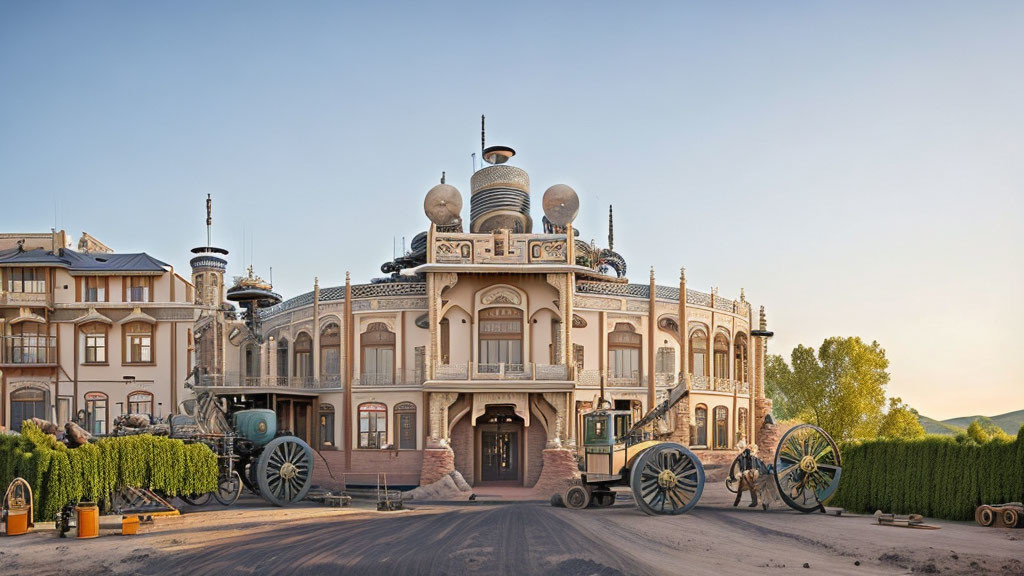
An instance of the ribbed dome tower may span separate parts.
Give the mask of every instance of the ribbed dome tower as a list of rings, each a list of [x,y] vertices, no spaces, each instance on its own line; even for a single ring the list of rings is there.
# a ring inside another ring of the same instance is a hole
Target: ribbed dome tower
[[[515,233],[532,233],[532,219],[530,215],[530,183],[528,174],[521,169],[505,163],[516,154],[512,148],[501,146],[483,147],[483,159],[490,165],[475,172],[471,178],[470,217],[470,233],[487,233],[502,229],[508,229]],[[484,139],[482,127],[482,147]]]

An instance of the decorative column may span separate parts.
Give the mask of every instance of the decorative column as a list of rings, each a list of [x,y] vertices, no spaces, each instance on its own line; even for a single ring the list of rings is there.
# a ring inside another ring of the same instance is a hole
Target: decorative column
[[[345,460],[346,470],[351,469],[352,444],[355,437],[354,429],[356,420],[353,416],[352,403],[353,361],[353,346],[354,322],[352,308],[352,295],[350,277],[350,273],[346,271],[345,279],[344,320],[345,365],[344,404],[344,412],[343,419],[345,434],[344,432]]]
[[[655,374],[656,314],[655,304],[656,290],[654,268],[651,266],[649,281],[648,343],[647,366],[647,411],[653,409],[656,403]]]
[[[448,408],[458,399],[458,394],[453,392],[428,393],[429,434],[423,456],[421,470],[420,485],[428,485],[434,483],[455,470],[454,461],[454,454],[449,445],[450,439],[448,435]]]
[[[320,315],[319,310],[320,290],[317,276],[314,280],[313,299],[313,350],[312,358],[313,362],[313,373],[314,381],[319,381],[321,375],[320,356]]]
[[[687,388],[689,388],[689,376],[690,372],[689,361],[688,336],[688,327],[686,301],[686,287],[685,268],[680,268],[679,290],[678,323],[681,348],[681,359],[680,363],[681,371],[680,382],[684,379],[687,383]]]
[[[566,444],[565,441],[564,426],[566,414],[566,398],[565,394],[557,392],[550,393],[542,393],[543,398],[555,409],[555,418],[551,430],[548,431],[548,440],[546,448],[560,448]]]

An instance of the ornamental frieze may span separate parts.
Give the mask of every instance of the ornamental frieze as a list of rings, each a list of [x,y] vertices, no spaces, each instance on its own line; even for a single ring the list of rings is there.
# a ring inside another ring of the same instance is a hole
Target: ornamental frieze
[[[616,299],[600,298],[575,295],[573,301],[574,308],[586,309],[609,310],[622,310],[622,301]]]

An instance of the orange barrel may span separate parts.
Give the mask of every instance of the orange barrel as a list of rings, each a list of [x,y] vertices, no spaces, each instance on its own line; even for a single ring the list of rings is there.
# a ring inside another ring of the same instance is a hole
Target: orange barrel
[[[122,535],[137,535],[140,523],[138,516],[124,516],[122,519]]]
[[[97,504],[90,502],[81,502],[76,506],[77,518],[77,538],[96,538],[99,534],[99,510]]]
[[[21,535],[28,532],[29,518],[29,506],[12,506],[8,511],[6,523],[6,533],[8,536]]]

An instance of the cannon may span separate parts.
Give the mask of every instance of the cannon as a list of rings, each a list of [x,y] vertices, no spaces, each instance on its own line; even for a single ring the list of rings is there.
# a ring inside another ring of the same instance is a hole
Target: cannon
[[[805,513],[824,510],[824,505],[832,498],[838,487],[842,471],[841,455],[837,446],[830,436],[821,428],[808,424],[802,424],[788,430],[779,441],[772,464],[768,464],[753,455],[745,460],[742,454],[732,461],[726,483],[727,490],[736,493],[739,489],[746,473],[757,470],[758,476],[766,474],[772,476],[780,497],[792,509]]]
[[[639,510],[651,515],[673,515],[685,513],[696,505],[702,493],[705,481],[703,466],[697,456],[687,448],[677,443],[655,439],[648,426],[664,416],[686,393],[686,383],[682,383],[669,393],[669,397],[634,424],[631,411],[604,409],[594,410],[583,415],[583,455],[581,483],[570,486],[560,498],[568,509],[612,506],[616,497],[611,487],[618,485],[629,485]]]
[[[239,410],[230,414],[232,424],[228,424],[228,414],[220,407],[217,396],[201,391],[196,398],[182,403],[181,414],[170,418],[170,435],[188,442],[201,442],[209,446],[219,458],[221,468],[218,489],[214,493],[182,497],[186,502],[193,505],[203,505],[209,502],[211,497],[223,505],[233,504],[240,496],[243,486],[273,505],[284,506],[303,500],[312,485],[313,452],[306,442],[295,436],[278,433],[275,411],[262,409]]]

